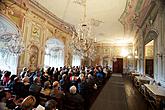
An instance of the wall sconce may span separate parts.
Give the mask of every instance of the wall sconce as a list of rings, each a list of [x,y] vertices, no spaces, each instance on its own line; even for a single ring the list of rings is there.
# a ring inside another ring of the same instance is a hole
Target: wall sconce
[[[153,23],[153,20],[151,19],[149,19],[149,23],[152,27]]]
[[[135,58],[136,59],[140,58],[136,55]]]
[[[157,53],[157,56],[162,58],[164,56],[160,53]]]
[[[129,59],[131,59],[133,57],[129,55],[129,56],[126,57]]]
[[[139,58],[140,62],[141,61],[145,60],[143,58]]]

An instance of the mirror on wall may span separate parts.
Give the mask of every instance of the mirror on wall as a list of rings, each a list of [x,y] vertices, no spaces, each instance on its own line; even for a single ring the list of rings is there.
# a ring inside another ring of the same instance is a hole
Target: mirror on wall
[[[145,74],[153,78],[154,76],[154,72],[153,74],[154,70],[154,40],[151,41],[145,45]]]

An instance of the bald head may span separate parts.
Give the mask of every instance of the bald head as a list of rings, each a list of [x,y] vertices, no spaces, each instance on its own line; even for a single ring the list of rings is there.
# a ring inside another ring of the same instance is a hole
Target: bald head
[[[75,94],[77,90],[78,89],[74,86],[71,86],[70,89],[70,93]]]

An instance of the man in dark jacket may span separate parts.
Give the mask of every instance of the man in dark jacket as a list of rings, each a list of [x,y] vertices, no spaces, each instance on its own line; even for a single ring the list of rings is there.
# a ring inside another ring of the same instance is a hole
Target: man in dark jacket
[[[81,94],[80,96],[77,92],[76,94],[77,88],[75,86],[71,86],[70,88],[70,92],[68,95],[67,93],[64,99],[64,110],[84,110],[84,100],[81,96]]]

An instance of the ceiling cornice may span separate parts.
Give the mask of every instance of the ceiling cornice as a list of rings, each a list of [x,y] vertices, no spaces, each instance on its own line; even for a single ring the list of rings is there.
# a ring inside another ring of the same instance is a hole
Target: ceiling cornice
[[[67,33],[71,33],[73,28],[74,28],[74,26],[66,22],[59,18],[51,12],[36,1],[34,0],[29,0],[29,5],[34,8],[36,9],[40,12],[42,13],[36,13],[35,11],[31,10],[33,13],[40,14],[39,16],[42,16],[43,14],[47,16],[45,17],[49,17],[50,20],[56,23],[57,24],[51,23],[53,24],[59,29]],[[30,11],[30,8],[29,9]]]

